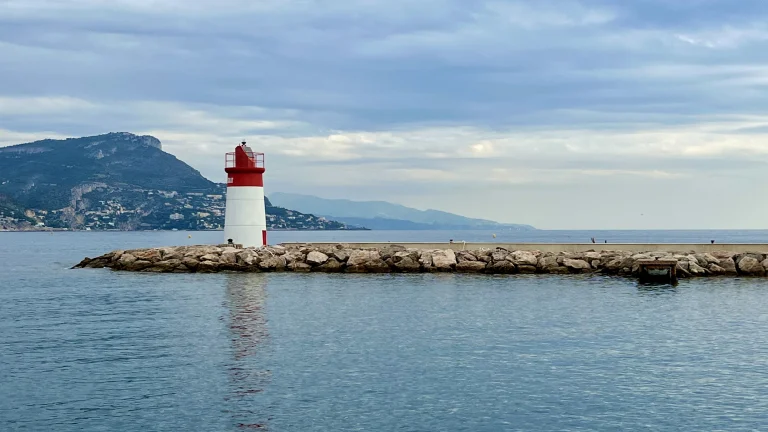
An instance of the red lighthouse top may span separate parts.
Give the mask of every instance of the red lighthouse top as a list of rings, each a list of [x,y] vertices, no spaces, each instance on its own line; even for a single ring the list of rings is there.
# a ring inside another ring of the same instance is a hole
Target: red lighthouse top
[[[264,162],[264,153],[253,152],[243,141],[242,144],[236,147],[235,151],[226,154],[225,165],[225,171],[228,175],[227,186],[256,186],[263,187],[263,179],[262,175],[265,171]]]

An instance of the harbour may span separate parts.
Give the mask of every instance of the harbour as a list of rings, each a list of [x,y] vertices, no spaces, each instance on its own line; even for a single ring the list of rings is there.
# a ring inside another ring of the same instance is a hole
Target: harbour
[[[188,242],[217,243],[222,232],[72,232],[68,233],[3,233],[0,237],[0,330],[0,366],[5,378],[0,398],[0,423],[4,430],[249,430],[309,431],[402,428],[406,430],[637,430],[651,425],[656,430],[760,430],[765,406],[762,387],[768,330],[762,309],[768,298],[763,277],[682,277],[677,285],[640,283],[635,277],[618,277],[595,273],[490,275],[440,272],[373,274],[264,272],[160,273],[69,269],[81,258],[117,248],[128,250]],[[322,243],[328,239],[374,241],[408,237],[425,243],[446,233],[364,232],[273,232],[273,243]],[[543,242],[584,234],[548,232]],[[485,232],[463,232],[460,237],[478,239],[491,236]],[[623,238],[654,237],[653,233],[627,232]],[[686,238],[686,232],[666,232],[668,238]]]

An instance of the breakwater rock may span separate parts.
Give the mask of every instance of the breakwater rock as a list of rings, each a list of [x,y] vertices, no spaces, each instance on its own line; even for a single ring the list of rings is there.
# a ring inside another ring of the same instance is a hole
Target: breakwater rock
[[[113,251],[95,258],[86,258],[73,268],[109,268],[123,271],[176,273],[233,271],[248,272],[305,272],[392,273],[443,272],[498,274],[552,274],[599,273],[632,276],[638,274],[641,260],[676,260],[678,277],[719,276],[723,275],[764,276],[768,275],[768,252],[733,253],[725,251],[708,253],[689,253],[681,251],[658,251],[643,253],[607,250],[580,252],[550,252],[507,250],[502,248],[456,251],[449,249],[417,249],[394,245],[388,245],[377,248],[351,248],[341,244],[330,246],[315,246],[308,244],[243,249],[215,246],[185,246]]]

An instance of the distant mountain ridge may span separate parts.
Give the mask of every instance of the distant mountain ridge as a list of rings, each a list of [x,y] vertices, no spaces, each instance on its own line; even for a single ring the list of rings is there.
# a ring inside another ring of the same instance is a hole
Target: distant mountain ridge
[[[42,227],[76,229],[114,229],[125,230],[148,229],[220,229],[224,222],[226,185],[212,182],[204,177],[195,169],[163,150],[160,140],[151,136],[140,136],[125,132],[115,132],[101,135],[61,140],[50,139],[0,148],[0,229],[30,229]],[[320,217],[274,206],[266,200],[267,225],[271,229],[346,229],[346,225]]]
[[[270,198],[276,205],[285,206],[327,217],[352,225],[364,226],[371,229],[431,230],[444,229],[492,229],[535,230],[533,226],[522,224],[507,224],[484,219],[470,218],[447,212],[436,210],[421,210],[383,201],[355,201],[344,199],[327,199],[309,195],[275,192],[270,194]]]
[[[146,190],[171,190],[181,192],[203,192],[215,188],[215,184],[204,177],[196,170],[163,150],[159,139],[149,136],[138,136],[124,131],[96,136],[58,140],[49,139],[0,148],[0,193],[6,194],[19,203],[32,208],[62,208],[71,203],[71,192],[73,188],[103,185],[123,187],[135,187]]]

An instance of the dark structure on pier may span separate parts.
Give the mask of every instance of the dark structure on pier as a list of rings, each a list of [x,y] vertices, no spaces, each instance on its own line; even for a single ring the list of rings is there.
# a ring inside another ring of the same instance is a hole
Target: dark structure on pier
[[[640,282],[662,282],[676,284],[677,280],[676,267],[677,269],[677,260],[638,260],[637,263],[639,267],[639,278]]]

